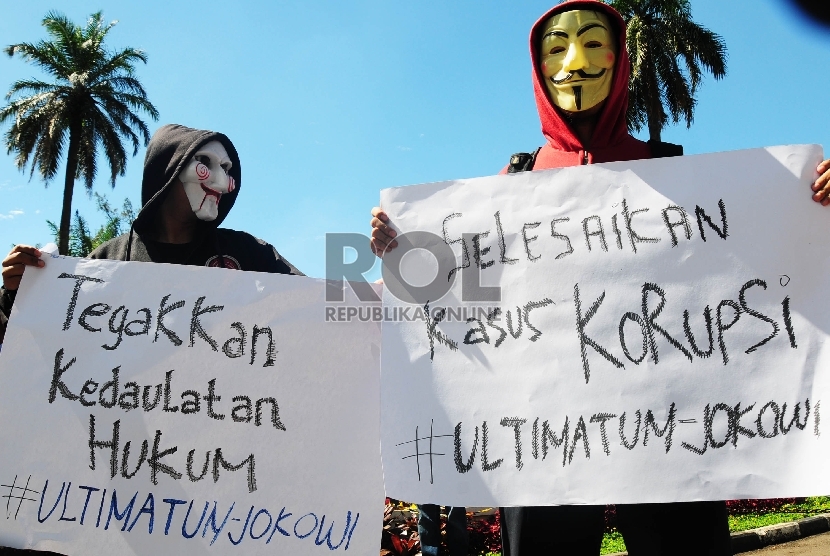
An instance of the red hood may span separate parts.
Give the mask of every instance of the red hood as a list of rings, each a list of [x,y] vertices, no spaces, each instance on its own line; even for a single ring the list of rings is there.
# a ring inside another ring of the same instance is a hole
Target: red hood
[[[603,150],[620,144],[628,138],[626,118],[628,102],[628,84],[630,72],[630,62],[626,48],[625,33],[625,24],[619,13],[609,6],[601,2],[593,0],[569,0],[558,5],[547,12],[532,27],[530,38],[530,47],[534,93],[543,133],[552,148],[561,151],[574,152],[589,148],[593,151]],[[539,37],[544,23],[555,14],[576,9],[583,9],[605,13],[616,28],[618,43],[618,53],[610,92],[601,113],[590,145],[583,146],[568,124],[550,100],[539,67],[538,53]]]

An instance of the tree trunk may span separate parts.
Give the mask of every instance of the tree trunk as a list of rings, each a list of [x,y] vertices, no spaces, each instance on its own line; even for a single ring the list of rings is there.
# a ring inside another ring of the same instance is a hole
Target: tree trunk
[[[70,126],[69,132],[70,136],[69,140],[62,209],[61,218],[58,235],[59,244],[58,248],[60,255],[67,255],[69,242],[72,198],[73,194],[75,178],[77,172],[78,162],[78,152],[80,140],[80,123],[73,122]]]
[[[660,142],[661,139],[661,131],[663,126],[662,117],[662,100],[660,92],[659,81],[653,61],[649,56],[646,67],[648,79],[648,87],[649,95],[647,101],[647,121],[649,132],[649,140]]]
[[[648,119],[649,137],[651,141],[661,142],[661,132],[662,126],[658,123],[658,119],[649,115]]]
[[[652,141],[660,141],[660,133],[663,129],[663,118],[662,114],[663,110],[663,100],[660,96],[660,88],[657,84],[657,77],[653,72],[654,67],[648,67],[649,71],[652,71],[650,80],[648,103],[646,111],[646,116],[648,119],[648,138]]]

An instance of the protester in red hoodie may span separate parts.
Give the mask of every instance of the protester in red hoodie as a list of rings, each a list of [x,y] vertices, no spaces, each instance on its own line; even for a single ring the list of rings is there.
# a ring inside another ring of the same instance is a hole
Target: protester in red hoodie
[[[626,118],[630,64],[625,45],[624,22],[617,12],[601,2],[589,0],[561,3],[541,17],[531,29],[530,43],[533,88],[543,134],[548,142],[538,150],[532,170],[596,163],[652,158],[649,145],[632,137],[628,132]]]
[[[625,46],[625,25],[620,15],[606,4],[592,0],[573,0],[559,4],[541,17],[531,29],[530,44],[534,93],[546,143],[535,152],[514,154],[502,174],[595,163],[644,159],[682,154],[682,147],[665,143],[639,141],[628,133],[626,120],[630,63]],[[617,505],[618,528],[623,535],[630,556],[648,556],[692,554],[718,556],[731,554],[725,502],[720,501],[662,504]],[[547,507],[502,508],[503,556],[528,556],[537,554],[598,555],[604,528],[604,506],[551,506]],[[371,247],[378,256],[397,245],[386,215],[377,207],[373,210]],[[817,169],[821,176],[813,185],[814,199],[824,205],[830,204],[830,161],[824,161]],[[684,531],[680,540],[678,536],[680,528]]]

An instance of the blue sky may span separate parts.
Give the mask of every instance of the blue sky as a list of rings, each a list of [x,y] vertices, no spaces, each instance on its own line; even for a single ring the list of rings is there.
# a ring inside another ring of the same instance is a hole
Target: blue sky
[[[120,20],[108,37],[111,47],[133,46],[147,51],[149,62],[137,71],[161,117],[150,129],[169,122],[225,132],[234,141],[242,160],[244,188],[224,226],[244,230],[273,243],[292,263],[311,276],[324,275],[324,233],[329,232],[369,232],[369,212],[384,187],[496,174],[513,152],[532,150],[543,142],[532,94],[527,38],[532,23],[553,4],[552,0],[407,2],[332,0],[272,1],[131,2],[70,0],[59,8],[78,24],[100,8],[106,20]],[[783,0],[692,0],[693,19],[724,37],[729,53],[727,77],[723,81],[706,80],[698,95],[698,108],[691,130],[680,124],[664,131],[663,140],[683,144],[688,154],[796,143],[826,143],[830,138],[830,32],[806,22]],[[0,155],[0,252],[6,253],[13,243],[43,244],[51,240],[46,220],[59,221],[63,176],[45,188],[41,179],[21,173],[4,151]],[[7,1],[0,23],[0,44],[44,39],[41,19],[55,4],[41,0]],[[93,188],[119,206],[126,196],[138,205],[144,149],[129,162],[127,174],[111,189],[103,172]],[[38,74],[32,66],[0,55],[0,91],[6,92],[13,81]],[[102,221],[79,183],[72,204],[95,226]]]

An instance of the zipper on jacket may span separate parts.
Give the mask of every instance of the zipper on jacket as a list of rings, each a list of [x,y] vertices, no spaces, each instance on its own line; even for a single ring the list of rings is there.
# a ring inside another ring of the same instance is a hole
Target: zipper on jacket
[[[583,150],[583,155],[581,164],[583,165],[587,165],[589,162],[589,155],[587,150]]]

